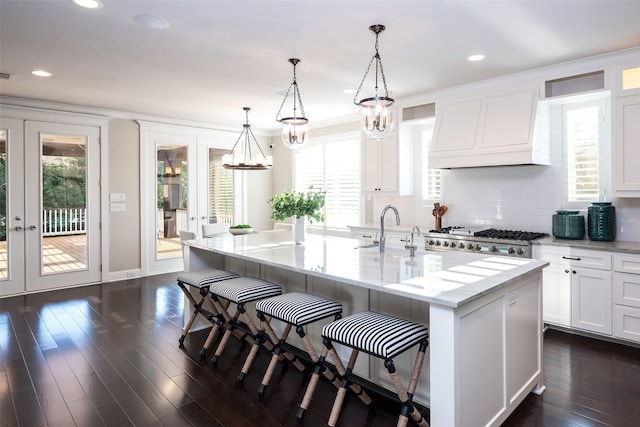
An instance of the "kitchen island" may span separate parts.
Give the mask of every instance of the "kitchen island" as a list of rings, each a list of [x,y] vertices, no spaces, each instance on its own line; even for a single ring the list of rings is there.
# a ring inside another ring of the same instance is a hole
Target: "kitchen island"
[[[415,398],[416,402],[429,406],[431,411],[431,426],[438,427],[500,425],[529,392],[541,393],[544,389],[542,366],[542,268],[548,264],[543,261],[466,253],[420,251],[410,258],[409,252],[390,248],[382,255],[377,248],[360,248],[360,241],[348,238],[307,235],[305,245],[294,245],[292,233],[283,231],[185,241],[185,270],[211,267],[223,268],[245,275],[255,276],[280,284],[287,291],[305,291],[330,297],[343,303],[344,316],[366,310],[379,311],[427,324],[431,330],[428,354]],[[358,376],[386,388],[392,389],[381,361],[363,356],[354,370]],[[397,365],[403,378],[407,378],[416,349],[398,358]],[[310,325],[308,333],[319,347],[321,325]],[[340,354],[346,356],[347,350],[338,349]]]

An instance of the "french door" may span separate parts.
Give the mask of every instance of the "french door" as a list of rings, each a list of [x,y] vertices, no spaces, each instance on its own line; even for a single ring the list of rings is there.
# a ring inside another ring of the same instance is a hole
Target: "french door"
[[[0,225],[0,296],[59,288],[101,281],[100,190],[99,186],[100,166],[99,127],[74,125],[4,118],[0,120],[0,152],[4,168],[0,173],[4,191],[0,197]]]
[[[242,174],[223,169],[221,158],[232,146],[238,136],[228,132],[186,128],[139,121],[141,133],[141,181],[142,243],[143,275],[183,270],[183,255],[180,237],[181,232],[188,231],[200,237],[202,225],[210,223],[240,223],[243,204],[239,190],[243,184]]]

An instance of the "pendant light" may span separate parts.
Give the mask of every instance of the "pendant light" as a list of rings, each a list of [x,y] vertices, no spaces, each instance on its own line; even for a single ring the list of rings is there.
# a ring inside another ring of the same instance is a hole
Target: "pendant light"
[[[308,120],[305,116],[305,112],[297,82],[296,77],[296,66],[301,60],[292,58],[288,60],[293,66],[293,81],[285,93],[284,99],[277,113],[276,118],[282,125],[282,140],[285,146],[292,150],[297,150],[304,146],[308,141]],[[293,116],[282,117],[282,110],[290,94],[293,99]],[[298,115],[298,105],[300,110],[301,116]]]
[[[243,126],[243,130],[229,153],[224,155],[222,159],[223,165],[226,169],[247,170],[265,170],[270,169],[273,163],[272,156],[265,156],[250,127],[248,115],[251,108],[247,107],[243,107],[246,117],[246,122]]]
[[[362,129],[367,136],[374,138],[382,138],[388,136],[392,131],[394,126],[395,112],[393,107],[394,99],[388,96],[388,91],[382,63],[378,49],[379,35],[385,30],[385,26],[377,24],[369,27],[370,31],[375,34],[376,39],[375,46],[375,53],[370,61],[364,76],[354,96],[354,104],[361,106],[361,117]],[[375,61],[375,84],[373,96],[364,98],[357,100],[370,69]],[[384,94],[379,94],[379,75],[381,78],[384,90]]]

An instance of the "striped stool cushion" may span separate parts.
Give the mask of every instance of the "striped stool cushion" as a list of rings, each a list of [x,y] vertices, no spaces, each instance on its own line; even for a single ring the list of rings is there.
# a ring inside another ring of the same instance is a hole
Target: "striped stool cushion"
[[[233,278],[238,278],[237,274],[228,271],[212,268],[208,269],[205,269],[187,272],[178,275],[177,280],[178,281],[194,287],[200,288],[208,286],[212,283]]]
[[[302,292],[293,292],[259,301],[256,305],[256,311],[260,312],[295,326],[302,326],[321,319],[338,314],[342,312],[342,305],[339,303],[324,297]]]
[[[421,341],[428,337],[428,328],[424,325],[393,317],[373,312],[362,312],[344,318],[331,323],[323,327],[322,336],[336,342],[384,359],[390,359],[407,350]]]
[[[239,277],[223,281],[211,284],[209,291],[213,294],[238,304],[249,302],[282,294],[282,288],[277,285],[257,278],[249,277]]]

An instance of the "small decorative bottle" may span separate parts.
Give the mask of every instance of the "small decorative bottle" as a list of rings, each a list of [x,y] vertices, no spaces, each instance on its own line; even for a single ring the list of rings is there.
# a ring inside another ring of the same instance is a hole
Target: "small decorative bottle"
[[[598,241],[612,241],[615,239],[616,231],[616,225],[615,208],[611,202],[593,202],[592,206],[588,207],[588,235],[591,240]]]

